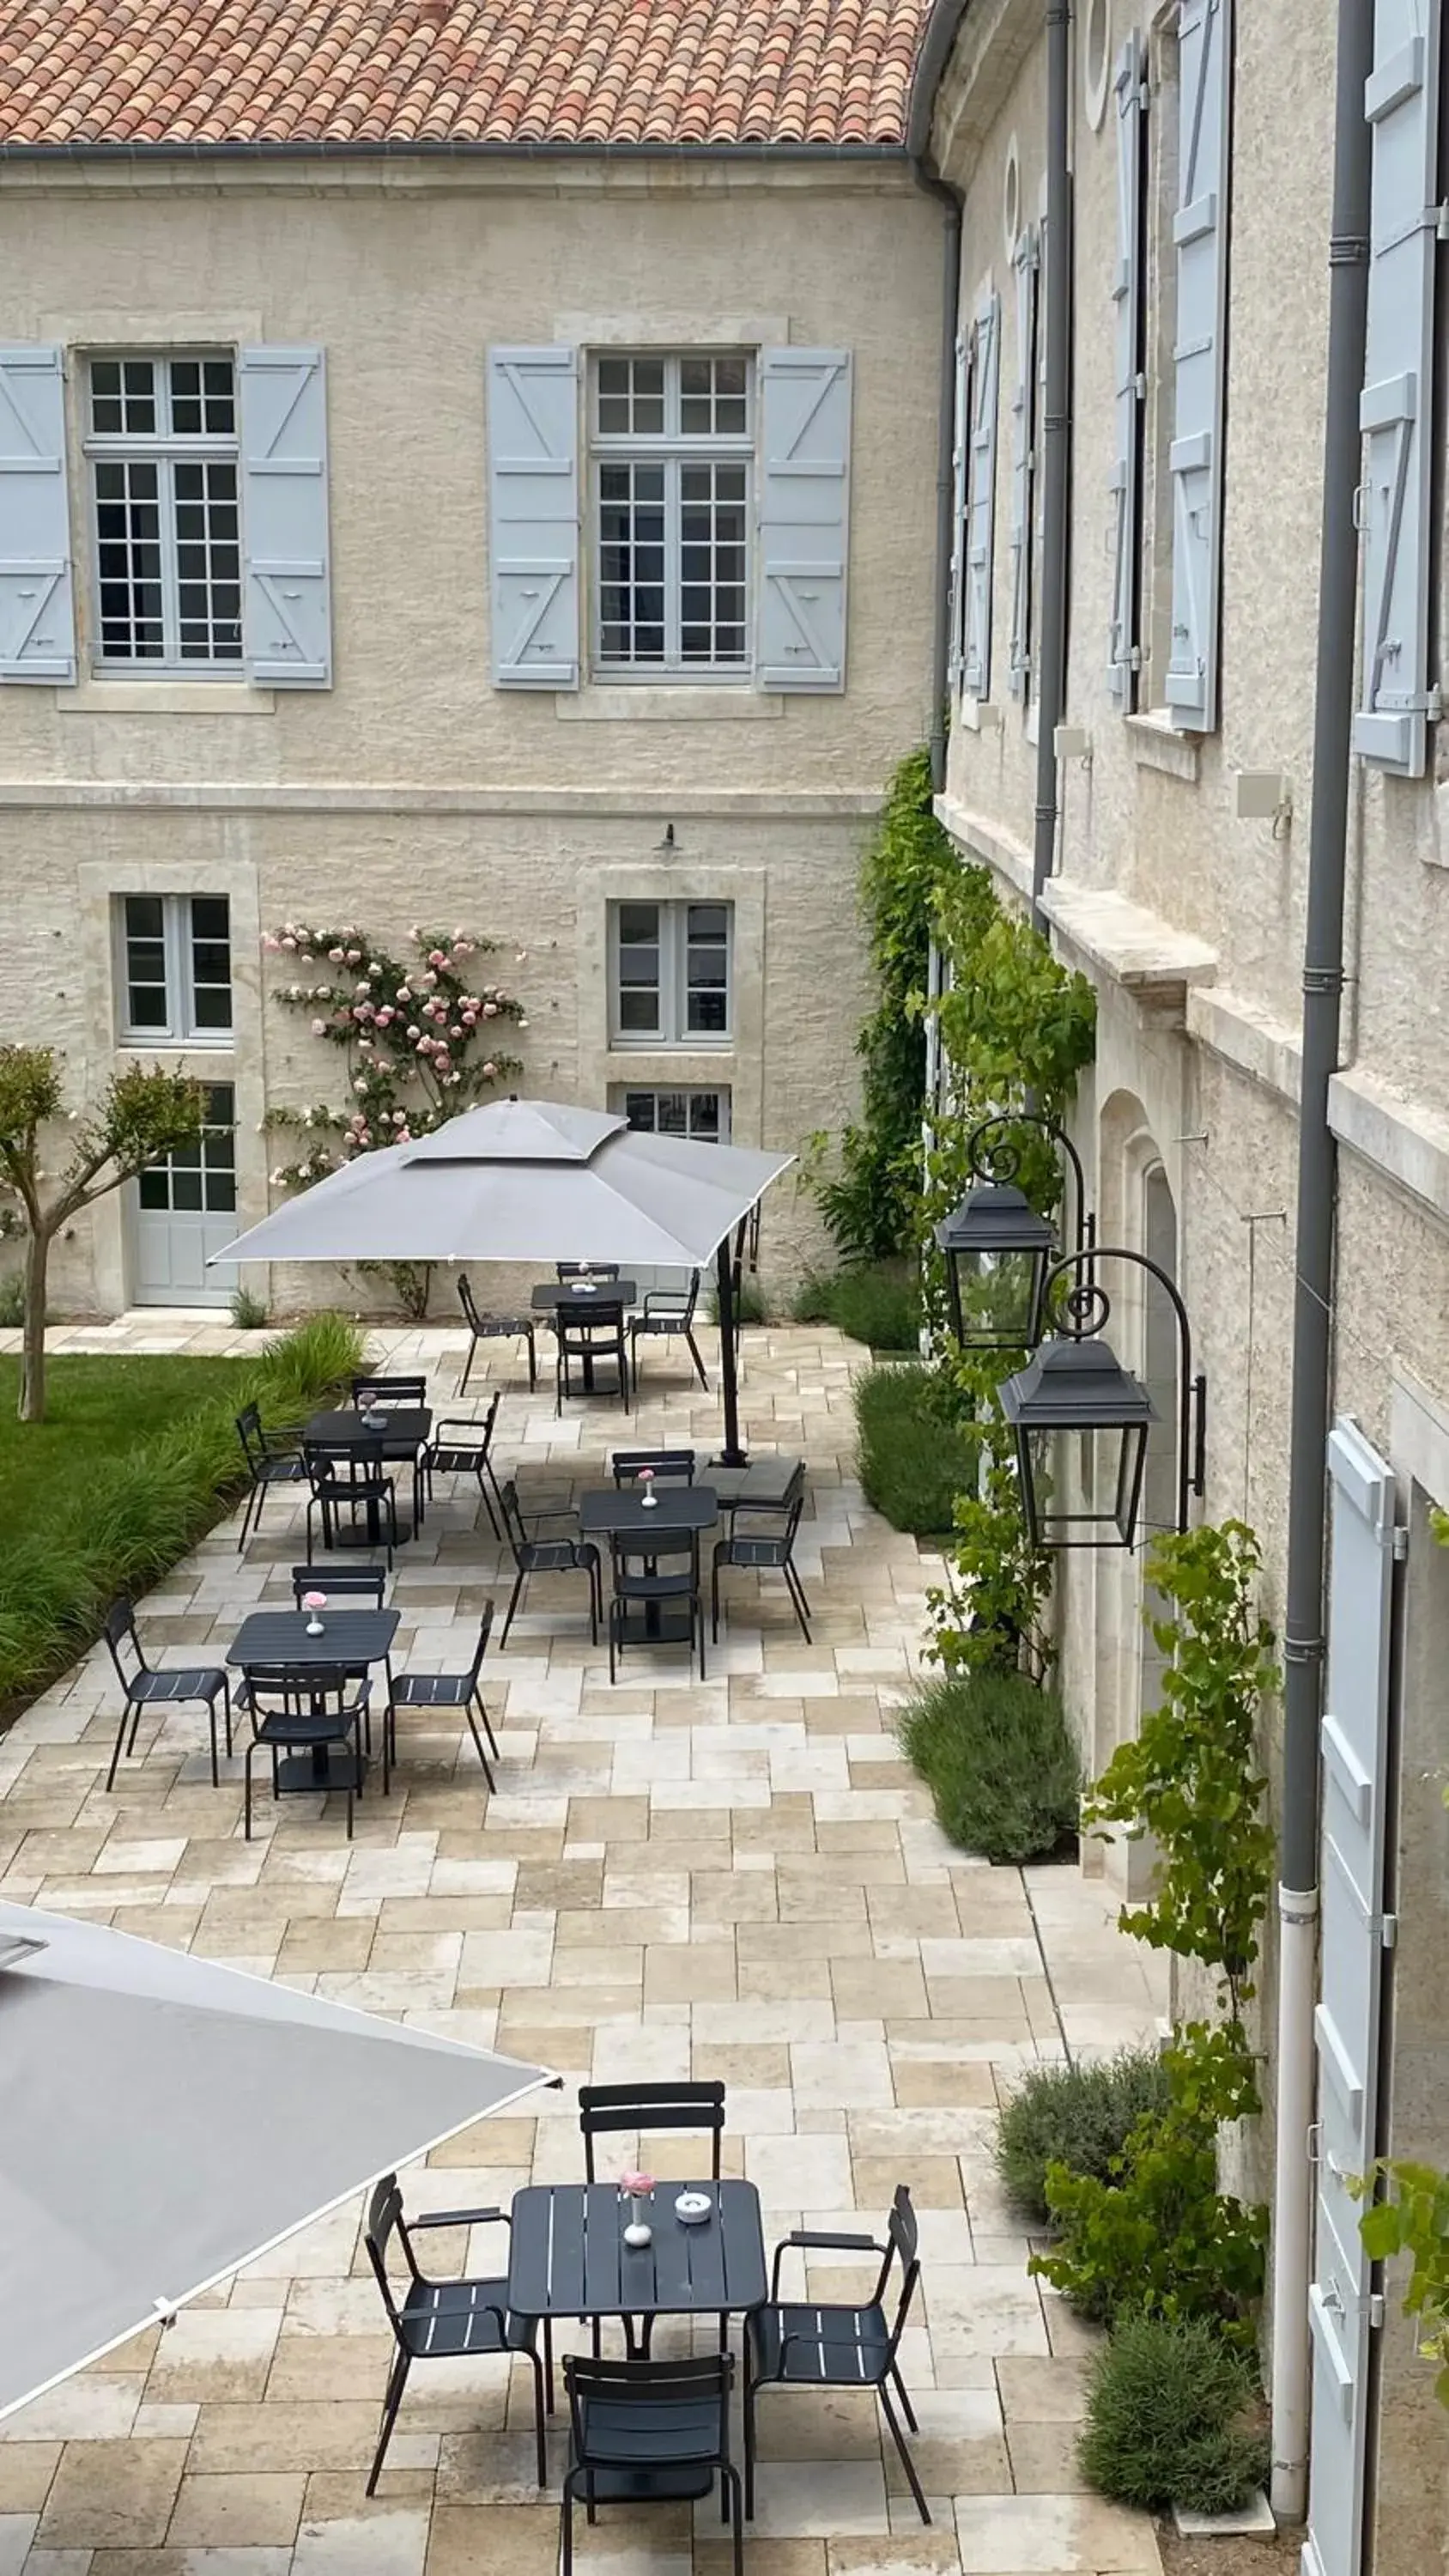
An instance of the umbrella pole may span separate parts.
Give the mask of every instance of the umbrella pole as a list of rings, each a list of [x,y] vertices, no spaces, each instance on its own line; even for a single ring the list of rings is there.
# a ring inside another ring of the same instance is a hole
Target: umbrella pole
[[[728,1234],[720,1241],[716,1256],[718,1317],[721,1340],[721,1385],[724,1419],[724,1441],[717,1463],[730,1469],[748,1464],[747,1454],[740,1444],[738,1413],[737,1346],[734,1287],[734,1255],[731,1240]]]

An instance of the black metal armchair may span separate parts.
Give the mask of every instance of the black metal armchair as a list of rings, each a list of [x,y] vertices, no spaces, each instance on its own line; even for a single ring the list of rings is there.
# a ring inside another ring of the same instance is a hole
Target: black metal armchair
[[[770,2303],[750,2313],[745,2322],[743,2377],[746,2511],[753,2512],[756,2397],[766,2384],[874,2389],[923,2523],[930,2523],[929,2508],[890,2396],[893,2387],[908,2429],[919,2430],[899,2369],[899,2347],[920,2277],[917,2222],[906,2185],[897,2187],[884,2243],[866,2235],[797,2230],[776,2245],[772,2267]],[[781,2259],[789,2247],[810,2252],[879,2254],[883,2259],[873,2288],[860,2306],[779,2303]],[[901,2280],[892,2315],[887,2314],[887,2299],[897,2267]]]
[[[506,1647],[511,1625],[529,1578],[535,1574],[583,1570],[588,1575],[591,1639],[597,1645],[602,1605],[600,1554],[595,1544],[578,1536],[576,1516],[571,1510],[535,1514],[536,1527],[530,1531],[522,1513],[515,1481],[511,1479],[502,1486],[499,1498],[505,1536],[517,1569],[500,1640],[500,1648]],[[542,1536],[542,1527],[550,1521],[566,1521],[573,1525],[571,1532],[554,1537]]]
[[[244,1757],[244,1840],[251,1840],[253,1757],[261,1750],[270,1756],[273,1799],[292,1792],[346,1795],[346,1839],[353,1840],[355,1803],[365,1781],[370,1689],[366,1678],[338,1667],[292,1663],[272,1665],[250,1664],[245,1668],[246,1708],[253,1732]],[[388,1788],[388,1722],[382,1724],[384,1795]]]
[[[711,1580],[711,1626],[713,1640],[719,1639],[720,1572],[731,1567],[757,1571],[778,1571],[783,1577],[792,1606],[806,1642],[810,1642],[809,1605],[792,1555],[803,1506],[803,1496],[797,1492],[785,1515],[783,1526],[772,1530],[741,1526],[737,1518],[729,1536],[715,1543]]]
[[[544,2378],[537,2346],[537,2322],[508,2313],[506,2276],[438,2281],[422,2273],[414,2251],[413,2236],[426,2230],[512,2224],[504,2211],[495,2207],[421,2213],[407,2220],[395,2173],[377,2183],[370,2202],[364,2240],[396,2344],[384,2400],[380,2436],[366,2485],[366,2494],[374,2495],[413,2361],[441,2358],[526,2355],[534,2372],[537,2482],[541,2489],[547,2482]],[[399,2297],[389,2273],[388,2259],[394,2240],[402,2254],[407,2276]]]
[[[459,1397],[464,1395],[480,1342],[518,1338],[524,1341],[527,1353],[530,1392],[537,1387],[537,1348],[535,1327],[531,1316],[485,1317],[479,1313],[467,1274],[461,1274],[458,1283],[459,1300],[470,1336],[469,1347],[457,1389]]]
[[[435,1423],[423,1460],[424,1475],[430,1500],[436,1475],[473,1476],[494,1540],[502,1538],[495,1506],[498,1488],[491,1458],[491,1447],[502,1397],[501,1390],[495,1390],[481,1423],[462,1417],[444,1417]]]
[[[640,1344],[646,1341],[684,1340],[702,1389],[709,1388],[706,1370],[694,1336],[694,1324],[700,1289],[700,1271],[693,1271],[685,1291],[659,1290],[646,1291],[641,1312],[629,1324],[630,1354],[637,1384],[640,1362]]]
[[[462,1709],[471,1733],[490,1793],[496,1786],[489,1760],[489,1750],[498,1759],[498,1745],[480,1687],[480,1673],[492,1625],[495,1605],[489,1600],[482,1615],[473,1657],[467,1671],[440,1674],[402,1673],[392,1680],[388,1721],[393,1725],[393,1755],[396,1759],[395,1717],[398,1709]],[[484,1735],[478,1731],[480,1718]]]
[[[304,1482],[307,1472],[295,1434],[269,1432],[263,1427],[258,1406],[250,1403],[236,1418],[235,1424],[250,1483],[237,1543],[239,1554],[259,1527],[266,1496],[276,1486]]]

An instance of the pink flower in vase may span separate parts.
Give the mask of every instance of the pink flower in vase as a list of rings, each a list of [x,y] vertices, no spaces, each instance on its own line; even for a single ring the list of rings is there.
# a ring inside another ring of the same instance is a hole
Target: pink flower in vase
[[[657,1501],[652,1489],[656,1470],[646,1465],[639,1470],[639,1480],[644,1489],[641,1500],[643,1507],[656,1507]]]
[[[620,2191],[626,2198],[637,2201],[647,2199],[655,2189],[655,2178],[650,2174],[640,2170],[627,2170],[620,2176]]]
[[[327,1596],[323,1592],[314,1590],[303,1595],[303,1605],[308,1613],[307,1630],[309,1634],[322,1634],[323,1624],[320,1614],[326,1605]]]

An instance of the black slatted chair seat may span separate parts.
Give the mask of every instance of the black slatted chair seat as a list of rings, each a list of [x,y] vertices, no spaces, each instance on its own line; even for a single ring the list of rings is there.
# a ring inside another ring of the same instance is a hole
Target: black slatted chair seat
[[[575,1569],[581,1562],[576,1542],[569,1540],[532,1540],[527,1543],[525,1552],[528,1560],[528,1571],[535,1572]]]
[[[801,2304],[764,2308],[752,2322],[761,2376],[808,2384],[836,2384],[856,2378],[863,2387],[876,2386],[891,2368],[891,2329],[882,2309],[873,2305],[853,2310],[837,2306],[814,2307]]]
[[[305,1481],[307,1470],[300,1452],[289,1452],[284,1454],[270,1454],[259,1464],[257,1472],[261,1481],[267,1485]]]
[[[191,1699],[209,1701],[224,1690],[227,1677],[220,1668],[172,1668],[149,1670],[136,1676],[129,1693],[133,1699],[148,1703],[170,1703]]]
[[[740,1534],[723,1543],[728,1550],[728,1557],[723,1560],[738,1568],[779,1570],[784,1565],[789,1545],[783,1538]]]
[[[507,2313],[508,2280],[472,2279],[437,2283],[421,2280],[410,2287],[400,2309],[402,2335],[413,2358],[441,2358],[529,2351],[533,2332],[530,2322],[511,2317]]]
[[[708,2493],[713,2483],[719,2445],[719,2403],[673,2404],[663,2422],[659,2407],[595,2399],[582,2402],[582,2422],[590,2461],[654,2473],[698,2464],[702,2472],[697,2493]]]
[[[348,1743],[354,1731],[351,1720],[335,1711],[318,1710],[285,1714],[272,1712],[260,1717],[255,1726],[255,1742],[276,1747],[309,1749],[316,1746]]]
[[[476,1472],[479,1461],[477,1445],[471,1447],[440,1445],[430,1451],[430,1462],[436,1471],[461,1474]]]
[[[617,1573],[614,1582],[615,1596],[621,1599],[641,1601],[691,1598],[695,1588],[695,1578],[689,1565],[671,1573]]]
[[[404,1674],[396,1678],[393,1687],[394,1706],[431,1707],[462,1707],[473,1686],[473,1678],[469,1673],[432,1675]]]

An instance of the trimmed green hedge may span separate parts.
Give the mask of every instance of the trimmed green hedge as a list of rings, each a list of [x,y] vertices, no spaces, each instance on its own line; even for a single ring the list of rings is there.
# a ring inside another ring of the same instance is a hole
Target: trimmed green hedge
[[[1269,2454],[1255,2372],[1248,2358],[1225,2343],[1216,2327],[1206,2320],[1144,2317],[1123,2319],[1093,2363],[1078,2462],[1091,2485],[1111,2499],[1160,2513],[1175,2505],[1198,2513],[1221,2514],[1240,2509],[1268,2472]]]
[[[976,1489],[976,1459],[973,1445],[937,1413],[931,1399],[932,1372],[921,1366],[873,1367],[856,1380],[853,1393],[856,1416],[858,1467],[865,1496],[896,1528],[918,1536],[943,1537],[952,1532],[955,1496]]]
[[[329,1313],[266,1345],[254,1364],[228,1366],[225,1389],[109,1456],[78,1440],[66,1480],[39,1494],[37,1513],[7,1545],[0,1566],[0,1710],[8,1715],[52,1681],[94,1641],[110,1601],[120,1592],[140,1593],[173,1566],[229,1506],[247,1483],[234,1418],[249,1400],[258,1403],[268,1429],[297,1428],[362,1365],[365,1338],[352,1323]],[[6,1460],[9,1474],[24,1478],[23,1425]],[[57,1423],[33,1427],[37,1436],[53,1439]]]
[[[1144,2114],[1165,2112],[1169,2101],[1168,2073],[1156,2049],[1128,2049],[1108,2059],[1066,2065],[1048,2064],[1028,2071],[1006,2098],[998,2119],[995,2152],[997,2171],[1010,2200],[1034,2231],[1046,2233],[1052,2224],[1046,2186],[1047,2169],[1055,2163],[1107,2183],[1134,2125]]]

